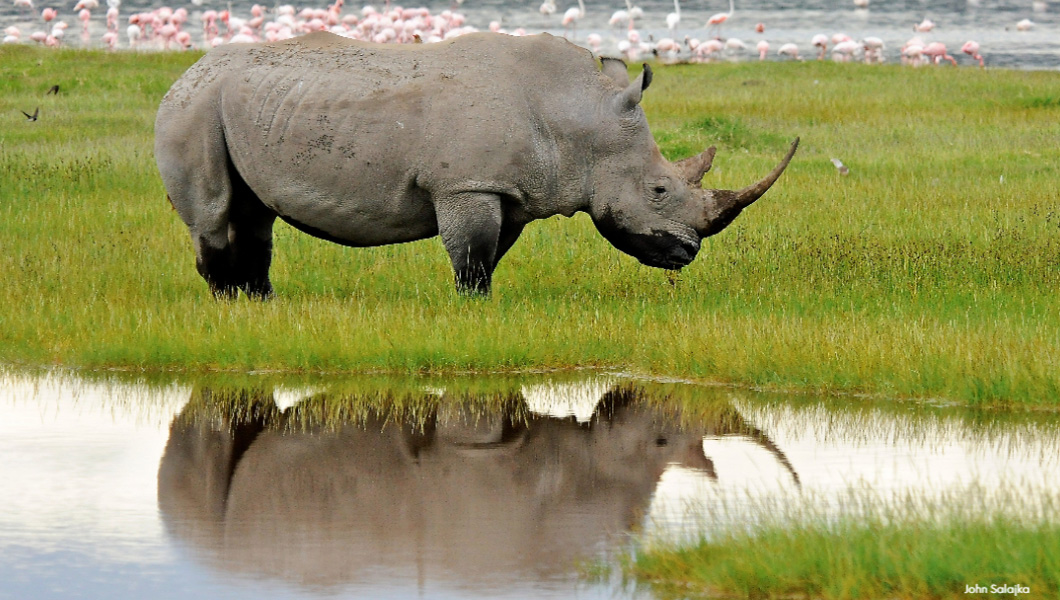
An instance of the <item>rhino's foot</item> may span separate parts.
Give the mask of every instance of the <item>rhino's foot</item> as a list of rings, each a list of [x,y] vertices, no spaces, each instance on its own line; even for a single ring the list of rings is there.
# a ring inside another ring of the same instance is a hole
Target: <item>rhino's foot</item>
[[[212,294],[216,300],[225,301],[234,301],[238,296],[239,287],[228,285],[219,285],[213,282],[208,281],[210,288]]]
[[[463,297],[472,298],[488,298],[491,294],[491,287],[489,282],[470,284],[463,284],[457,279],[456,287],[458,294]]]
[[[253,300],[262,301],[270,300],[274,296],[274,291],[270,282],[267,279],[263,282],[258,282],[250,283],[240,287],[248,297]]]
[[[241,237],[238,242],[218,248],[211,245],[203,238],[198,245],[196,266],[199,273],[207,282],[213,295],[220,300],[234,300],[241,289],[251,300],[266,300],[272,297],[273,289],[268,274],[271,257],[271,240],[258,240]]]

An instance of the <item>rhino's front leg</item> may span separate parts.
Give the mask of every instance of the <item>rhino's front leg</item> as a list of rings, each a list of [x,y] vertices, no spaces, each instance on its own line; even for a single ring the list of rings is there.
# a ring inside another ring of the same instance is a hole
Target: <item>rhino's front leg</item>
[[[501,201],[497,194],[465,192],[438,198],[435,203],[439,233],[450,257],[454,269],[457,292],[466,295],[489,295],[492,276],[495,265],[502,222]]]

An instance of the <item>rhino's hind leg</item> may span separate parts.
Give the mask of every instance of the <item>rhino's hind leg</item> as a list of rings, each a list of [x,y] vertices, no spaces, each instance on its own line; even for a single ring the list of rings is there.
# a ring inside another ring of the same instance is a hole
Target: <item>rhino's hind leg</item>
[[[261,202],[233,167],[229,165],[226,210],[217,211],[209,221],[197,223],[195,241],[197,271],[207,282],[214,296],[220,299],[233,299],[241,289],[251,299],[268,299],[274,291],[268,275],[271,263],[272,243],[272,227],[277,215]]]
[[[249,298],[263,300],[272,296],[273,290],[269,277],[269,270],[271,265],[273,225],[277,215],[262,203],[232,168],[233,199],[229,217],[229,231],[228,236],[231,253],[231,283],[245,292]]]
[[[497,194],[464,192],[437,199],[435,205],[439,233],[450,257],[453,266],[457,291],[464,295],[489,295],[492,277],[497,258],[502,221],[501,198]]]

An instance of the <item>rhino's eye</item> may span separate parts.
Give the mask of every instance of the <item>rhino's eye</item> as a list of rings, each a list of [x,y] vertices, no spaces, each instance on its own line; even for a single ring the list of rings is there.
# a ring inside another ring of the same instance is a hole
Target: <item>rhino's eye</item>
[[[660,195],[665,194],[666,192],[666,188],[662,186],[655,186],[653,190],[655,194]]]

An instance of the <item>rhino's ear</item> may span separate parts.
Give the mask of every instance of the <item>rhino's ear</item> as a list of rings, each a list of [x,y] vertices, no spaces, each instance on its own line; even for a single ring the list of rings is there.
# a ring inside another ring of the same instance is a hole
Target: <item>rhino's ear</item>
[[[629,85],[629,79],[627,67],[623,60],[607,57],[601,58],[602,73],[615,82],[620,88],[624,88]]]
[[[652,79],[652,71],[649,65],[645,63],[642,73],[620,93],[617,100],[619,110],[623,112],[632,110],[638,105],[641,100],[643,92],[649,86]]]
[[[683,159],[674,163],[675,166],[683,178],[690,184],[696,187],[700,186],[703,176],[710,170],[716,151],[716,147],[712,146],[703,152],[695,156]]]

